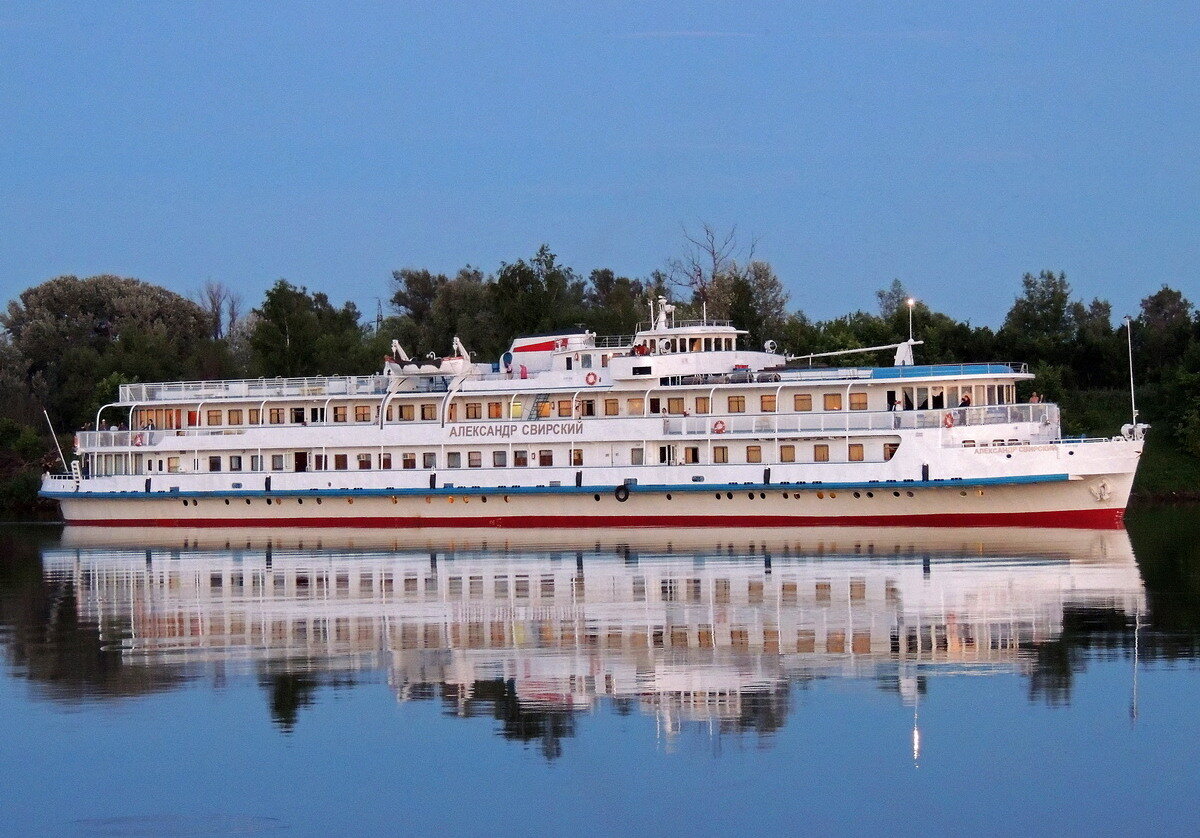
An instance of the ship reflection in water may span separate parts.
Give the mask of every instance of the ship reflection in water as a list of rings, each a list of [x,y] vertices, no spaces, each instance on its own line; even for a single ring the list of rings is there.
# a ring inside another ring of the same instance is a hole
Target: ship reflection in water
[[[172,532],[66,529],[61,545],[43,550],[44,574],[74,588],[79,622],[98,626],[102,643],[120,650],[122,665],[195,676],[210,667],[257,676],[268,691],[275,721],[287,731],[319,687],[385,676],[399,701],[440,700],[449,714],[497,718],[504,737],[537,742],[552,757],[585,715],[607,701],[616,712],[649,714],[666,741],[691,724],[720,733],[747,731],[768,734],[786,723],[792,695],[814,679],[849,678],[870,681],[915,707],[937,677],[1018,673],[1052,702],[1069,698],[1069,673],[1054,672],[1054,648],[1070,621],[1126,627],[1145,612],[1145,592],[1125,531],[842,529],[772,533],[767,541],[742,531],[549,532],[489,539],[447,532],[399,535],[330,531],[267,540],[261,533],[235,530]]]

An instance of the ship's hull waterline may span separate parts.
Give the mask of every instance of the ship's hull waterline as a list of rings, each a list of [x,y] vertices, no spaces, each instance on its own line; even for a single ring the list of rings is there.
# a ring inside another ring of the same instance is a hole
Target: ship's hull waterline
[[[696,487],[556,487],[552,490],[458,488],[396,492],[373,490],[161,494],[126,497],[62,494],[59,498],[66,523],[83,526],[245,527],[349,527],[407,529],[444,527],[505,529],[596,527],[1012,526],[1121,528],[1133,478],[1129,473],[1071,479],[1064,475],[1020,482],[916,481],[843,488],[770,484]]]

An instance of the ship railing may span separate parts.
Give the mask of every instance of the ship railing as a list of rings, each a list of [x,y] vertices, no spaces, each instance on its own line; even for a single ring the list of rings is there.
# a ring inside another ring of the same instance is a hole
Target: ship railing
[[[118,430],[82,431],[75,434],[75,446],[77,450],[90,450],[106,448],[133,448],[153,446],[169,437],[191,437],[244,434],[247,429],[242,427],[226,428],[203,427],[197,428],[155,430]]]
[[[597,348],[629,348],[633,343],[634,339],[634,335],[607,335],[605,336],[596,336],[594,340],[594,346]]]
[[[222,398],[271,398],[349,395],[379,395],[386,392],[390,378],[384,375],[375,374],[359,376],[309,377],[124,384],[120,388],[120,402],[135,403],[181,401],[185,402]]]
[[[814,412],[810,413],[748,414],[710,414],[684,417],[664,416],[664,429],[667,434],[700,435],[819,433],[847,433],[851,432],[976,427],[1012,424],[1037,424],[1046,428],[1048,437],[1058,438],[1059,408],[1056,404],[1038,403],[924,410]]]

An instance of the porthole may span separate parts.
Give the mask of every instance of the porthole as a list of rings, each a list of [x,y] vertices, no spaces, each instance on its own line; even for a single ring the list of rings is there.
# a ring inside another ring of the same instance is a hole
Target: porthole
[[[298,505],[302,505],[304,501],[303,502],[303,498],[297,498],[297,501]]]
[[[866,494],[867,498],[873,498],[874,496],[873,492],[869,491]]]
[[[455,498],[452,496],[447,497],[449,503],[452,504],[455,502]]]
[[[505,503],[509,503],[509,496],[505,494],[503,498]]]
[[[789,499],[790,496],[788,492],[784,492],[783,494],[783,498],[785,499]]]
[[[1011,459],[1013,454],[1009,453],[1005,455],[1007,459]]]
[[[265,501],[266,505],[270,506],[272,502],[273,501],[269,498],[268,497]]]
[[[598,494],[594,494],[594,501],[599,502],[601,498],[599,494],[597,493]]]
[[[765,492],[760,492],[759,496],[761,500],[766,498],[766,496]]]
[[[281,505],[282,503],[282,499],[278,498],[277,497],[274,501],[276,505]]]
[[[486,503],[488,500],[487,496],[482,496],[480,499],[482,503]]]
[[[721,500],[721,495],[718,491],[716,494],[715,492],[715,498],[719,500],[720,498]]]
[[[182,501],[183,505],[186,507],[188,506],[188,502],[186,499]]]
[[[198,501],[196,499],[192,499],[191,503],[193,507],[194,507],[198,505]]]
[[[818,491],[817,494],[818,499],[824,499],[825,495],[823,491]]]
[[[907,491],[906,493],[907,497],[911,498],[914,497],[914,493],[911,491]]]
[[[1071,450],[1069,452],[1068,450],[1068,455],[1069,455],[1073,456],[1075,453],[1075,451]]]
[[[230,503],[230,501],[227,497],[224,501],[225,505],[229,505]]]
[[[352,498],[347,498],[347,503],[352,505],[354,501],[354,499]]]
[[[733,496],[732,492],[727,492],[726,494],[726,498],[728,499],[732,499],[734,497]]]
[[[322,499],[318,497],[317,499],[316,497],[316,502],[318,505],[322,504]]]
[[[749,492],[748,494],[748,498],[752,500],[753,500],[755,496],[753,492]]]
[[[832,499],[837,497],[837,496],[836,492],[831,491],[828,496]]]
[[[469,496],[465,496],[461,499],[464,504],[469,503]]]
[[[899,491],[894,491],[893,494],[894,497],[899,498],[901,495]]]
[[[978,493],[978,495],[982,497],[984,495],[984,491],[983,489],[979,489],[977,493]]]
[[[861,498],[861,494],[858,490],[853,493],[854,498],[858,499]]]
[[[667,493],[666,495],[666,499],[669,501],[672,500],[672,495],[671,493]]]
[[[398,503],[398,499],[396,496],[392,496],[391,495],[390,500],[392,504],[396,504]]]
[[[967,496],[967,492],[965,490],[961,490],[963,491],[960,491],[960,496],[965,497]]]
[[[426,496],[424,500],[428,504],[432,503],[432,498]]]
[[[251,500],[250,498],[246,498],[245,501],[247,505],[250,505],[251,504]]]

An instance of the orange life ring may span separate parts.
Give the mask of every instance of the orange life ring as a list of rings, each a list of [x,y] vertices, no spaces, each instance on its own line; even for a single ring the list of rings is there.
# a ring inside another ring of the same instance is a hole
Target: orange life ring
[[[719,434],[724,433],[727,429],[726,423],[722,420],[717,420],[713,425],[713,432]]]
[[[595,385],[598,381],[598,375],[594,372],[589,372],[585,377],[586,384],[590,386]]]
[[[144,435],[141,433],[136,433],[133,435],[132,444],[135,446],[142,446],[144,443]]]
[[[945,412],[943,418],[943,426],[948,429],[954,427],[954,418],[952,412]]]

